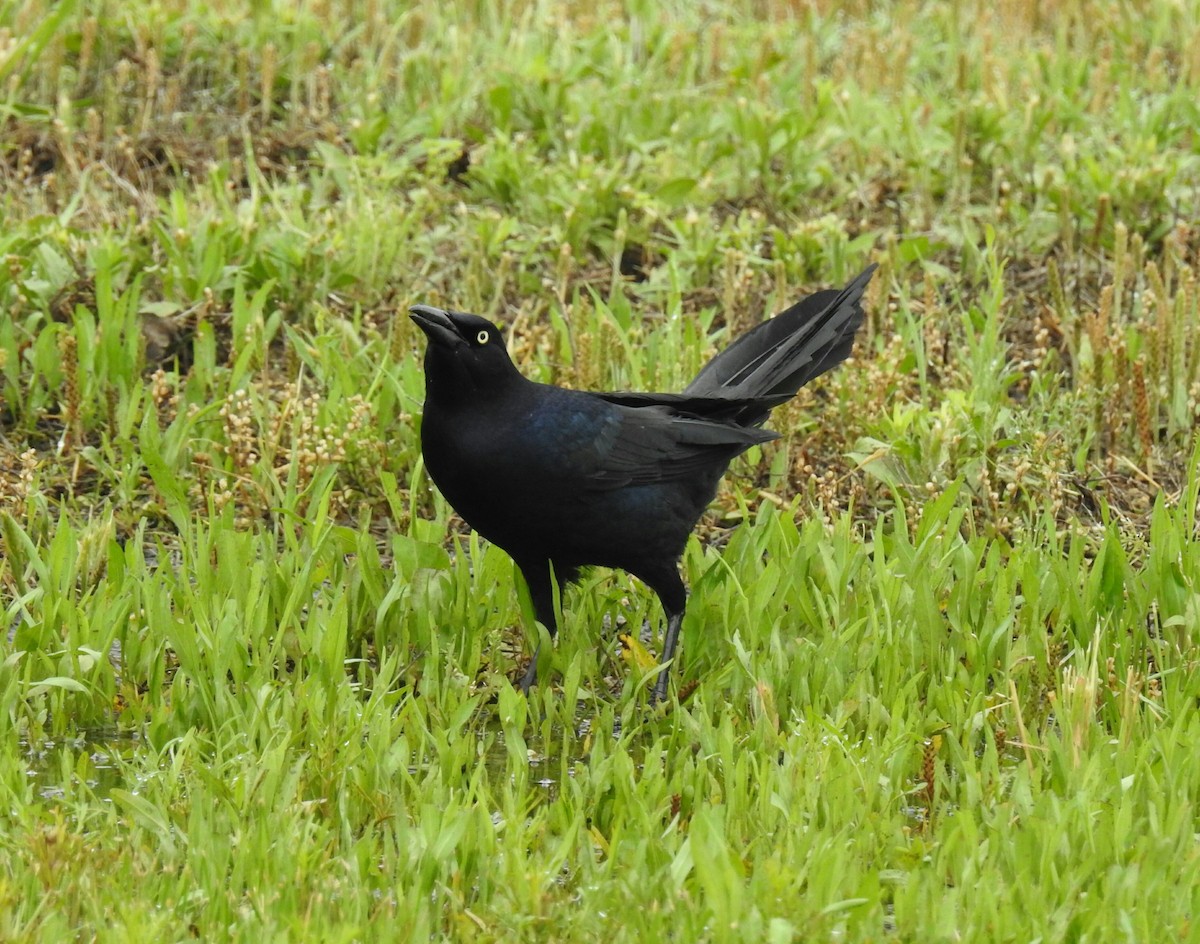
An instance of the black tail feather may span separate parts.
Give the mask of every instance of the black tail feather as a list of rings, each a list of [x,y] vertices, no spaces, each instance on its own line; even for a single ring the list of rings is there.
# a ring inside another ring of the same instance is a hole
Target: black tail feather
[[[861,299],[877,265],[872,264],[842,290],[827,290],[816,293],[748,332],[711,360],[682,393],[686,396],[747,399],[790,397],[806,384],[842,361],[851,353],[855,334],[864,321]],[[749,406],[739,420],[748,424],[762,423],[769,411],[760,406]]]

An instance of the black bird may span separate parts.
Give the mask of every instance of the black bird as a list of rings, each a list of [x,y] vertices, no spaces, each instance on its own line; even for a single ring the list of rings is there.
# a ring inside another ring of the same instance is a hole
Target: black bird
[[[772,408],[790,399],[802,386],[847,358],[863,318],[861,298],[876,266],[872,265],[843,289],[819,291],[748,332],[711,360],[681,394],[574,391],[528,380],[513,366],[498,327],[479,316],[418,305],[409,311],[429,340],[425,359],[426,391],[421,437],[426,469],[448,502],[478,533],[510,554],[527,581],[536,618],[555,636],[554,581],[560,590],[590,564],[621,568],[637,576],[658,594],[668,620],[654,700],[666,698],[668,665],[675,655],[687,594],[677,568],[688,536],[715,495],[719,481],[733,458],[752,446],[779,438],[761,427]],[[525,691],[536,681],[537,653],[520,682]]]

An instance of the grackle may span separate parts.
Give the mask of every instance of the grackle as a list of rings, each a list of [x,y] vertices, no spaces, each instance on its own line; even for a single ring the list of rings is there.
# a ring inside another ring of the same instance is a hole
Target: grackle
[[[677,568],[688,536],[715,495],[720,478],[736,455],[779,436],[761,428],[771,409],[789,400],[801,387],[848,357],[863,316],[861,298],[875,268],[873,264],[843,289],[819,291],[738,338],[712,359],[682,393],[584,392],[529,381],[511,362],[498,327],[478,316],[421,305],[410,308],[412,318],[428,337],[425,365],[426,393],[420,437],[426,468],[444,497],[472,528],[511,555],[527,581],[535,615],[553,637],[557,628],[553,593],[575,579],[584,565],[623,568],[653,588],[665,609],[667,627],[653,699],[664,700],[686,603],[686,590]],[[525,692],[536,681],[537,652],[520,682]]]

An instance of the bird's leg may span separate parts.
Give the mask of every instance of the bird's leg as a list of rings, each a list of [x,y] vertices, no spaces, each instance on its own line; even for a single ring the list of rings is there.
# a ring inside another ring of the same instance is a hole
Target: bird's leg
[[[686,589],[674,563],[669,563],[652,572],[636,574],[658,594],[667,618],[667,626],[662,653],[659,662],[661,668],[651,695],[651,702],[656,703],[666,699],[668,684],[669,664],[675,657],[686,604]]]
[[[681,609],[678,613],[669,614],[662,655],[660,659],[660,665],[665,665],[674,659],[684,613]],[[660,702],[666,699],[667,695],[669,667],[664,667],[658,675],[652,695],[652,703]]]
[[[519,682],[519,686],[522,694],[528,695],[530,690],[537,681],[537,666],[540,649],[540,641],[537,646],[530,662],[526,670],[523,674]]]
[[[518,563],[519,567],[528,587],[535,618],[545,626],[551,639],[555,638],[557,631],[557,623],[555,603],[555,590],[550,562],[542,561],[537,563]],[[527,694],[537,680],[537,670],[541,644],[540,637],[532,658],[519,683],[522,693]]]

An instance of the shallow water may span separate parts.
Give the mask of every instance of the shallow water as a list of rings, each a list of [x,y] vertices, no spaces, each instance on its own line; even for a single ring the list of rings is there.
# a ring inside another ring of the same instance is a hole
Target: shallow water
[[[76,736],[40,740],[34,745],[23,739],[20,743],[26,775],[38,797],[48,800],[63,799],[73,786],[86,786],[96,797],[106,797],[110,791],[123,785],[122,761],[131,758],[140,747],[141,738],[133,733],[109,728],[84,732]]]
[[[69,736],[32,740],[20,739],[19,744],[25,775],[35,795],[46,801],[63,800],[83,787],[95,798],[106,799],[114,788],[137,789],[137,784],[128,784],[129,771],[136,768],[137,754],[145,749],[143,737],[137,732],[109,726],[85,731]],[[524,738],[530,775],[529,783],[539,789],[542,799],[553,800],[557,795],[564,770],[569,778],[579,763],[586,764],[594,718],[592,710],[581,704],[570,736],[564,739],[562,727],[555,725],[545,740],[535,724]],[[498,715],[491,715],[475,733],[483,747],[481,758],[493,776],[503,777],[510,767],[509,745]],[[612,737],[620,738],[620,718],[613,721]],[[626,748],[634,751],[640,758],[641,750],[639,744],[627,744]]]

